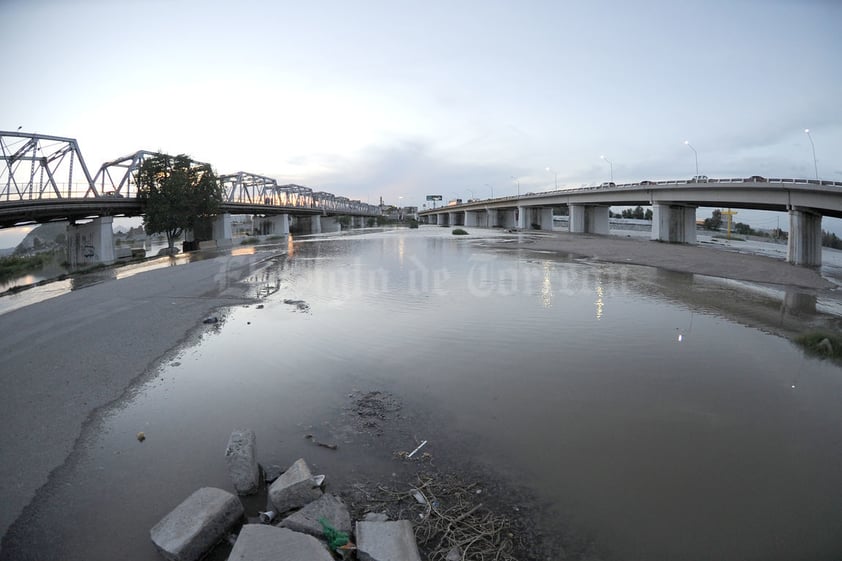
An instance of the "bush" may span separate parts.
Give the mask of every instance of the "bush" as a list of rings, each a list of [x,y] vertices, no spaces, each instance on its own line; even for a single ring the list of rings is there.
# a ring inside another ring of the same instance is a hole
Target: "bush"
[[[807,354],[827,358],[842,359],[842,337],[838,334],[820,331],[811,331],[798,336],[794,339],[796,343],[800,345]]]
[[[453,236],[454,235],[468,235],[468,232],[463,229],[459,228],[457,228],[452,231]]]
[[[541,224],[537,223],[531,223],[531,228],[534,230],[541,230]]]
[[[256,244],[258,243],[258,239],[253,237],[247,237],[241,241],[241,245],[247,245]]]

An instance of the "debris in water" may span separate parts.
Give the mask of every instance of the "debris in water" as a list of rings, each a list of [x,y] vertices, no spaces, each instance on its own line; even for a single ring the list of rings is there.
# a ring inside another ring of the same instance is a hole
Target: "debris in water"
[[[146,438],[145,433],[141,431],[142,432],[138,432],[136,437],[138,441],[143,442]]]

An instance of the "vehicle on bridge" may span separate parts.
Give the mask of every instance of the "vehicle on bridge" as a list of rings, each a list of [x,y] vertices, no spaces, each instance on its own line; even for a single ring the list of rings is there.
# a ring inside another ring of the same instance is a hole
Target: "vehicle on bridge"
[[[709,180],[708,176],[704,175],[695,175],[690,181],[690,182],[697,183],[707,183]]]

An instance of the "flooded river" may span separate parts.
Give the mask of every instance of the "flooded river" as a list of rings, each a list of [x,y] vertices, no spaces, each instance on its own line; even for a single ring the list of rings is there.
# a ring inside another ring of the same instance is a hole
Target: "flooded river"
[[[2,559],[158,559],[148,536],[149,527],[201,485],[230,489],[223,454],[230,430],[247,427],[256,430],[261,462],[286,465],[303,456],[338,489],[359,477],[389,478],[399,467],[392,453],[402,437],[407,451],[423,438],[432,457],[452,466],[475,464],[529,490],[546,503],[541,522],[556,532],[568,527],[591,542],[603,560],[838,560],[842,547],[842,368],[807,357],[785,337],[812,325],[838,326],[838,303],[795,291],[637,267],[599,263],[530,250],[503,233],[461,239],[440,228],[297,239],[248,279],[249,291],[264,305],[232,308],[219,324],[204,327],[195,341],[168,358],[122,400],[90,420],[69,462],[57,470],[7,536]],[[387,391],[401,400],[410,429],[378,446],[348,433],[342,420],[354,391]],[[337,451],[312,446],[305,432],[339,444]]]

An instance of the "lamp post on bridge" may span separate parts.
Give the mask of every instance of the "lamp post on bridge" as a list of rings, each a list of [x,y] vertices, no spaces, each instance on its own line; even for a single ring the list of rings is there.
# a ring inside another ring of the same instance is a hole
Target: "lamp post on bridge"
[[[519,179],[514,176],[511,176],[509,177],[517,182],[517,195],[519,199],[520,197],[520,188]]]
[[[696,150],[689,142],[689,140],[685,140],[684,143],[686,145],[693,151],[695,158],[695,164],[696,176],[699,176],[698,155]]]
[[[808,128],[804,130],[807,135],[811,145],[814,164],[815,177],[818,181],[819,178],[817,168],[817,163],[815,151],[815,147],[810,133],[810,129]]]
[[[600,155],[601,159],[608,163],[610,167],[610,180],[613,184],[614,179],[613,176],[613,163],[609,160],[607,159],[605,155]]]
[[[484,186],[488,186],[491,191],[491,198],[493,199],[494,197],[493,186],[489,184],[484,184]]]

